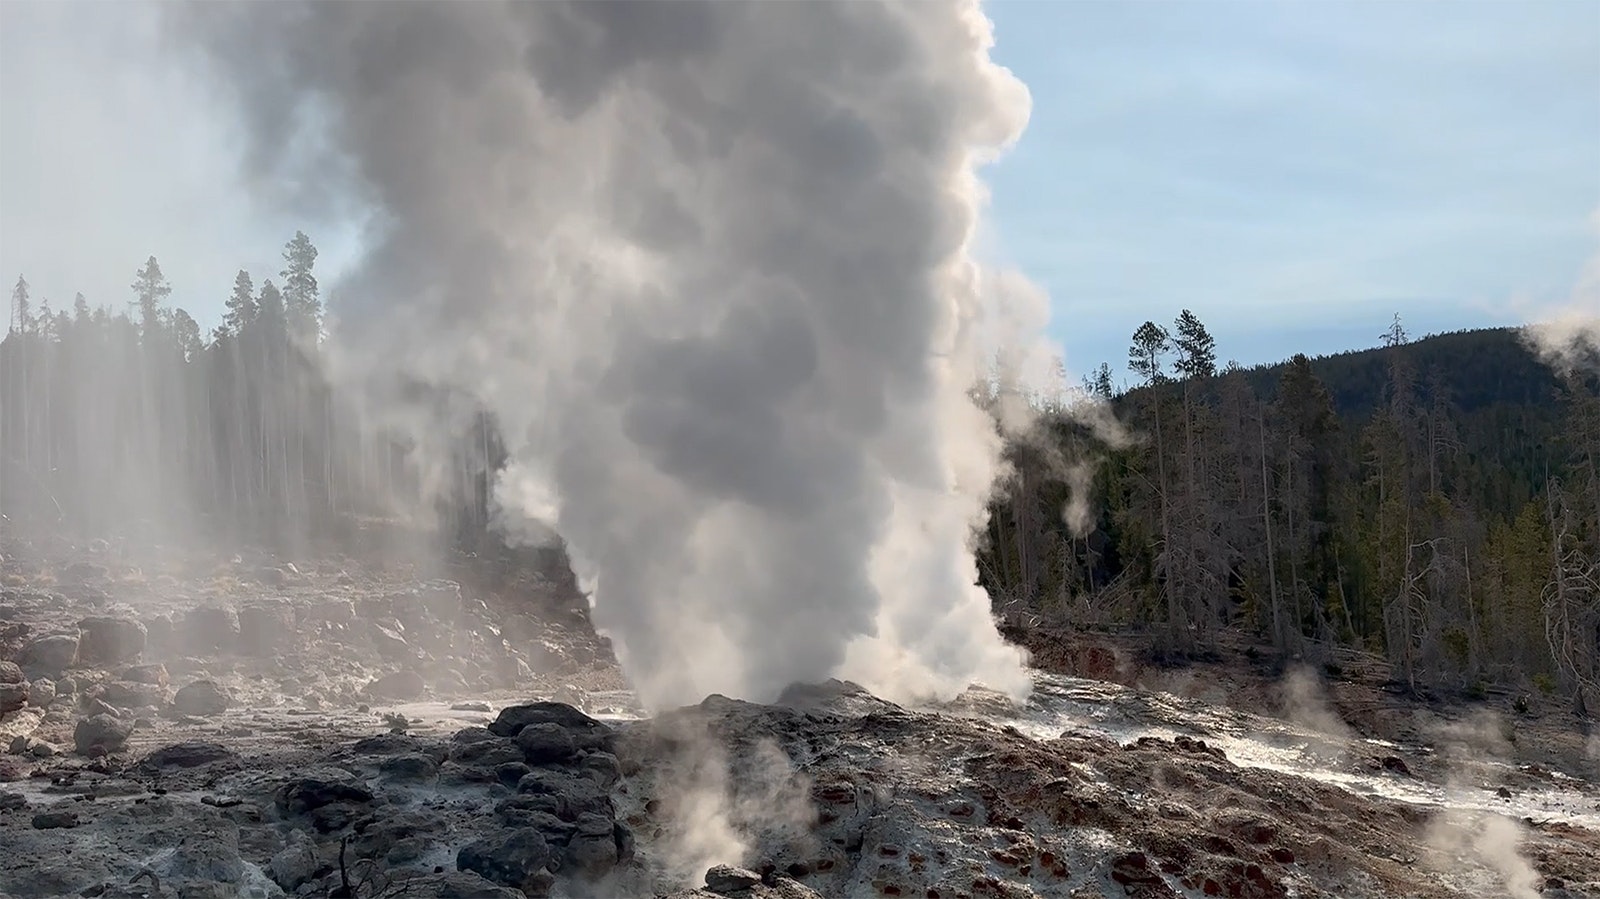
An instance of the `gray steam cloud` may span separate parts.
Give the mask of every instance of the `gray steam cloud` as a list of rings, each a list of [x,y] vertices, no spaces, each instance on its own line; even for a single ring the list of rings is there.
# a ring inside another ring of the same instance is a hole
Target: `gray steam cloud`
[[[173,36],[202,53],[237,101],[252,140],[246,166],[263,194],[288,203],[356,199],[375,212],[375,246],[358,272],[335,290],[341,373],[370,383],[398,373],[471,395],[498,416],[514,457],[495,497],[508,533],[549,525],[561,535],[593,596],[595,624],[610,635],[647,705],[691,702],[711,692],[768,700],[790,682],[844,675],[901,700],[951,694],[975,682],[1015,694],[1027,690],[1019,652],[998,638],[969,547],[1000,469],[1000,435],[968,391],[999,357],[1007,371],[1037,368],[1038,350],[1019,346],[1007,299],[1024,292],[968,255],[984,195],[974,169],[1018,137],[1030,107],[1025,87],[988,58],[989,27],[975,3],[481,2],[465,3],[256,3],[172,7]]]

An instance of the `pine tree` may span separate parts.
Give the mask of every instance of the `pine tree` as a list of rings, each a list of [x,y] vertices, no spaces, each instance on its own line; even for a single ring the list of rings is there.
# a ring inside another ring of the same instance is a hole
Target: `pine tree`
[[[162,323],[161,304],[171,294],[172,288],[165,279],[156,257],[150,256],[131,286],[135,294],[134,302],[139,312],[141,333],[146,340],[152,339],[160,332]]]
[[[79,324],[83,324],[89,322],[90,311],[86,299],[83,294],[80,292],[76,294],[73,305],[73,313],[74,321]]]
[[[1391,348],[1402,346],[1408,342],[1407,334],[1402,325],[1400,313],[1395,313],[1390,327],[1381,337],[1384,347]]]
[[[1184,378],[1209,378],[1216,374],[1215,341],[1201,322],[1190,310],[1184,308],[1176,322],[1176,337],[1173,342],[1178,355],[1174,368]]]
[[[254,294],[254,289],[251,277],[247,271],[241,269],[236,275],[233,292],[225,304],[226,312],[222,326],[225,333],[239,334],[256,318],[258,309]]]
[[[284,279],[283,294],[290,333],[298,340],[314,342],[319,336],[321,323],[321,307],[318,282],[312,271],[319,252],[303,232],[298,231],[285,247],[283,254],[286,266],[280,274]]]
[[[193,361],[198,357],[203,346],[198,325],[186,311],[180,308],[174,310],[171,317],[174,339],[185,361]]]
[[[1170,335],[1165,329],[1151,321],[1147,321],[1135,331],[1129,350],[1129,367],[1141,380],[1145,386],[1152,386],[1166,380],[1162,367],[1162,359],[1171,349]]]

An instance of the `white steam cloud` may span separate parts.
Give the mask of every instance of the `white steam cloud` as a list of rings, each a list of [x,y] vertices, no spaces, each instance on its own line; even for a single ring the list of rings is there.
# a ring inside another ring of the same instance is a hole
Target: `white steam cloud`
[[[1585,263],[1568,301],[1562,305],[1537,310],[1535,317],[1539,320],[1523,329],[1523,338],[1545,362],[1561,374],[1579,370],[1600,372],[1600,244],[1596,249]],[[1598,245],[1600,242],[1600,207],[1589,218]]]
[[[1019,652],[998,637],[969,546],[1000,468],[1001,436],[968,391],[998,357],[1006,370],[1037,368],[1038,297],[1012,279],[981,271],[969,254],[984,195],[974,170],[1017,138],[1029,114],[1026,88],[989,59],[990,31],[975,3],[470,2],[206,4],[174,10],[175,35],[201,46],[246,115],[256,180],[282,199],[359,198],[381,228],[371,255],[337,293],[343,363],[365,380],[390,372],[464,392],[498,416],[513,461],[496,492],[503,523],[542,519],[559,532],[593,597],[596,626],[609,633],[646,703],[658,707],[722,693],[768,700],[790,682],[843,675],[899,700],[952,694],[974,682],[1017,694],[1027,689]],[[1004,309],[1018,295],[1034,305],[1018,317]]]

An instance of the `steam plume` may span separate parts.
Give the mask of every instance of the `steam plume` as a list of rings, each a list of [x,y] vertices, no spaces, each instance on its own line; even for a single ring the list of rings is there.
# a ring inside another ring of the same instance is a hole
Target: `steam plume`
[[[712,692],[762,699],[794,681],[845,675],[898,699],[953,693],[975,681],[1015,693],[1027,689],[1018,653],[997,636],[968,545],[999,470],[1000,435],[967,392],[994,357],[983,336],[1012,331],[1001,307],[1016,283],[982,273],[967,254],[983,196],[974,167],[1015,140],[1028,115],[1026,89],[988,59],[989,28],[974,2],[901,5],[873,2],[755,4],[666,2],[236,4],[183,7],[176,33],[199,44],[236,93],[253,139],[249,162],[262,185],[295,185],[294,196],[355,196],[376,211],[381,233],[361,270],[337,289],[344,366],[366,379],[390,371],[468,392],[498,416],[513,460],[497,489],[503,521],[549,518],[594,594],[594,621],[610,634],[647,704],[686,703]]]
[[[1523,328],[1523,338],[1544,361],[1562,375],[1579,369],[1600,372],[1600,245],[1585,263],[1568,302],[1563,306],[1542,310],[1538,322]],[[1589,217],[1596,239],[1600,242],[1600,207]]]

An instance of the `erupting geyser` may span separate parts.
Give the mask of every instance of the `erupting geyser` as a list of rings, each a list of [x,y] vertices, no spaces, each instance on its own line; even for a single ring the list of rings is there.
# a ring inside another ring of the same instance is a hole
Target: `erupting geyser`
[[[976,4],[663,2],[277,3],[187,6],[174,22],[236,89],[253,137],[250,159],[261,184],[297,184],[296,198],[346,196],[370,207],[380,225],[361,269],[335,289],[340,357],[365,380],[389,373],[453,387],[497,415],[514,460],[496,487],[506,529],[543,518],[565,539],[581,578],[593,588],[593,613],[649,706],[697,701],[711,691],[766,701],[788,683],[840,675],[899,699],[954,693],[974,682],[1014,693],[1027,689],[1019,652],[998,637],[969,547],[1000,469],[1000,435],[969,392],[990,370],[1008,301],[968,254],[983,197],[974,169],[1017,137],[1029,111],[1026,89],[988,58],[989,29]],[[1005,372],[1043,358],[1012,343]]]

